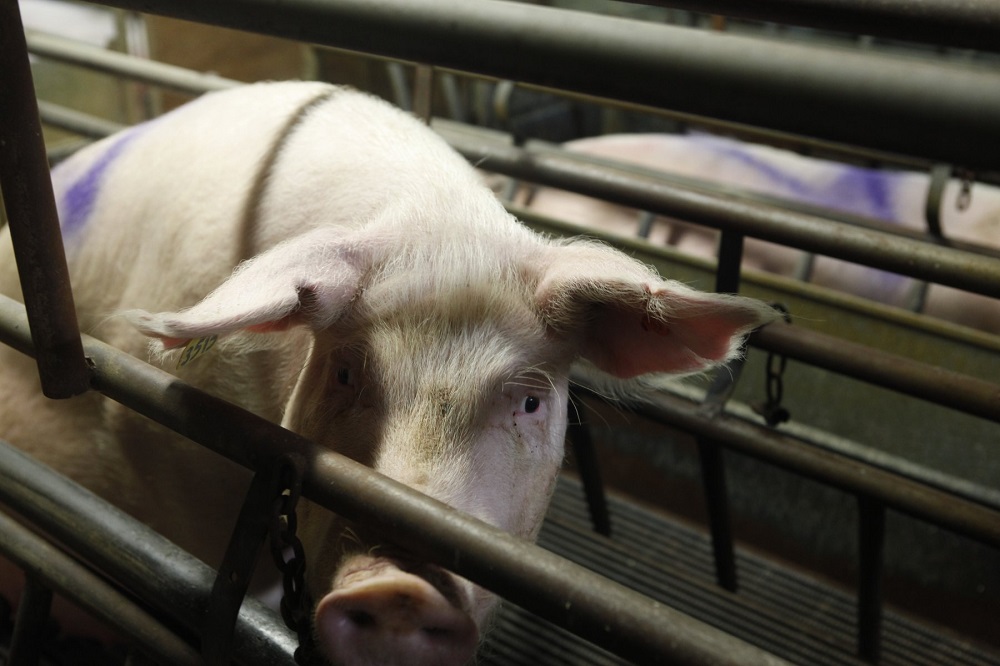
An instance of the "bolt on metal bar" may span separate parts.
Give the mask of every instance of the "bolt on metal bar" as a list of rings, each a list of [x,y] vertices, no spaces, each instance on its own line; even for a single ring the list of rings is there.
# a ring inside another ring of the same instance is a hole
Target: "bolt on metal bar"
[[[29,456],[6,444],[0,444],[0,500],[73,551],[192,631],[198,631],[208,603],[215,572],[209,567],[115,507],[49,469]],[[274,613],[252,598],[244,602],[235,631],[233,655],[237,662],[249,666],[291,665],[295,642],[292,634],[280,622]],[[89,536],[100,534],[98,540]]]
[[[1000,160],[992,147],[1000,143],[1000,76],[994,72],[792,44],[496,0],[386,0],[376,3],[362,0],[220,0],[210,3],[180,3],[169,0],[106,0],[105,4],[465,71],[792,132],[954,163],[973,169],[997,170]]]
[[[403,543],[414,556],[450,569],[598,645],[638,663],[736,664],[784,664],[776,657],[498,529],[460,513],[341,455],[325,450],[272,423],[186,385],[173,376],[87,336],[84,347],[94,364],[93,387],[111,398],[252,470],[282,452],[302,455],[308,463],[302,487],[304,496],[350,520],[370,526],[388,540]],[[23,308],[9,299],[0,297],[0,340],[27,354],[31,351],[30,339],[24,335]],[[192,612],[201,607],[201,595],[189,589],[185,600],[177,602]],[[130,580],[127,584],[149,592],[148,581]],[[34,498],[39,507],[50,505],[41,497]],[[156,572],[149,572],[149,580],[157,580]],[[59,533],[60,540],[72,537]]]
[[[635,4],[651,5],[724,15],[739,18],[779,23],[946,46],[987,51],[1000,51],[1000,6],[993,0],[969,0],[962,2],[951,0],[768,0],[749,2],[742,0],[625,0]]]
[[[53,194],[17,0],[0,0],[0,147],[0,182],[33,340],[37,351],[36,357],[43,393],[50,398],[65,398],[85,392],[89,385],[88,369],[83,354]]]
[[[0,552],[31,576],[39,578],[44,584],[81,607],[139,645],[160,663],[176,666],[200,666],[201,660],[195,651],[144,610],[73,559],[0,511],[0,532],[5,536],[0,542]]]

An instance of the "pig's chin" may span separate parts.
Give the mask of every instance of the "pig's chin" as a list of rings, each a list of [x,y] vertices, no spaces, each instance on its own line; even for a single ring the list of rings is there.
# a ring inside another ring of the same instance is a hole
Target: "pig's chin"
[[[471,584],[437,567],[384,557],[355,555],[343,562],[336,575],[331,591],[319,601],[314,621],[318,649],[336,666],[463,666],[473,659],[479,640],[477,623],[470,614],[476,595]],[[488,610],[472,610],[474,614],[488,614]]]

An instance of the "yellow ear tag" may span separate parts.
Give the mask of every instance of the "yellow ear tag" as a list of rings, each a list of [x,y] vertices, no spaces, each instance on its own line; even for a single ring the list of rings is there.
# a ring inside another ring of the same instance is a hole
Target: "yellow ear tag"
[[[192,339],[185,345],[179,357],[176,368],[185,366],[210,350],[216,343],[218,336],[214,335],[211,336]]]

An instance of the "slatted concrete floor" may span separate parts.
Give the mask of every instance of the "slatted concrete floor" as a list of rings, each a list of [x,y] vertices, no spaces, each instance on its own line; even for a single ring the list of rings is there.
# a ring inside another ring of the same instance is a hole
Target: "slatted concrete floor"
[[[540,538],[540,545],[699,619],[723,629],[796,664],[841,666],[862,663],[854,658],[854,597],[753,555],[737,552],[741,591],[734,596],[715,586],[709,543],[704,534],[628,503],[610,498],[614,538],[609,540],[592,533],[579,484],[570,478],[561,479]],[[478,661],[481,666],[618,665],[627,663],[511,605],[505,605]],[[882,664],[889,666],[1000,666],[1000,655],[961,641],[888,611],[883,620]]]

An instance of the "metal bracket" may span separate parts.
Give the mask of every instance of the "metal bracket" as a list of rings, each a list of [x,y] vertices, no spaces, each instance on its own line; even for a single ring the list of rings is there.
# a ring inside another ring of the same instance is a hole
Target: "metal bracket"
[[[261,546],[268,534],[275,500],[286,489],[289,467],[299,479],[305,464],[298,455],[286,454],[264,463],[255,473],[215,581],[206,614],[202,632],[202,654],[207,666],[230,664],[230,654],[236,620],[255,568]]]

